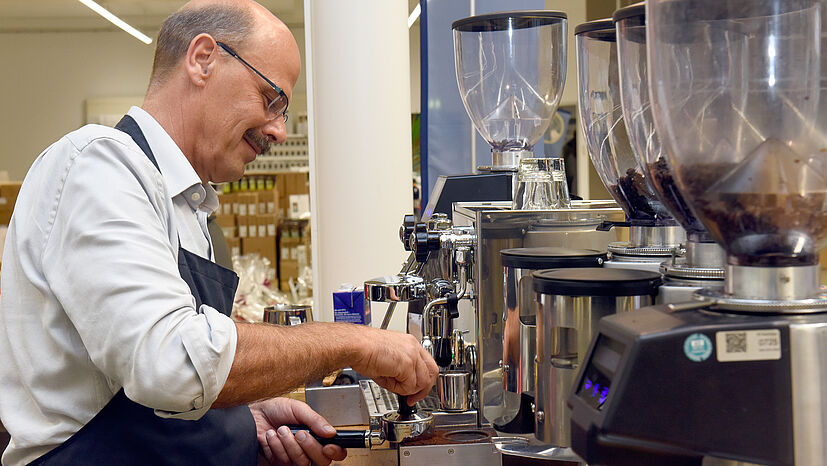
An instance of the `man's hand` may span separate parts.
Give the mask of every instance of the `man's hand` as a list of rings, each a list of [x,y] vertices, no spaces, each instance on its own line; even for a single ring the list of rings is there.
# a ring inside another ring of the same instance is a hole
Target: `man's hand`
[[[308,466],[312,464],[328,465],[333,461],[343,461],[347,454],[345,450],[335,445],[327,445],[323,447],[308,433],[301,431],[294,436],[285,425],[290,424],[307,425],[313,432],[322,437],[332,437],[336,430],[321,416],[304,403],[296,400],[278,397],[249,404],[256,424],[257,436],[263,455],[270,464]]]
[[[361,327],[365,329],[355,336],[358,340],[356,357],[351,363],[351,367],[359,373],[371,378],[381,386],[401,395],[408,395],[408,401],[411,405],[427,396],[437,377],[439,369],[432,357],[412,335],[392,331],[376,329],[369,327]]]

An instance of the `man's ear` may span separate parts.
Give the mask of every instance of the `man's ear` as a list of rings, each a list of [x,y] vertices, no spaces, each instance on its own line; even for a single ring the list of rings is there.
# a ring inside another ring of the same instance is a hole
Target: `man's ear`
[[[215,70],[215,64],[218,54],[218,47],[214,38],[208,34],[202,33],[191,40],[184,61],[184,66],[191,83],[199,87],[204,86],[209,78]]]

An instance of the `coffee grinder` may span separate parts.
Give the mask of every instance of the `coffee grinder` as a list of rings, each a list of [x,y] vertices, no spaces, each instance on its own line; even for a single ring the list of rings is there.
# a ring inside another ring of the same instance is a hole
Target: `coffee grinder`
[[[647,48],[654,122],[681,196],[727,255],[725,286],[695,292],[695,302],[651,307],[602,319],[569,399],[573,450],[590,464],[705,464],[717,460],[770,464],[824,465],[827,461],[827,370],[824,359],[827,346],[827,299],[820,294],[818,252],[827,243],[827,85],[827,61],[822,54],[827,22],[827,2],[816,0],[650,0],[646,2]]]
[[[705,228],[691,211],[676,186],[672,169],[662,148],[654,123],[650,106],[646,51],[646,28],[644,3],[640,3],[616,10],[612,17],[616,27],[621,103],[628,136],[637,161],[645,170],[645,175],[663,205],[686,232],[685,252],[660,265],[665,281],[658,294],[658,303],[670,303],[691,301],[693,292],[707,286],[723,286],[725,257],[723,249],[716,244]]]
[[[578,25],[575,30],[577,50],[580,121],[593,165],[610,194],[626,213],[627,220],[613,226],[629,226],[629,241],[610,243],[608,249],[612,257],[605,263],[605,267],[631,268],[659,272],[661,263],[671,258],[685,237],[685,233],[664,206],[647,180],[647,173],[640,168],[629,141],[621,107],[621,102],[615,28],[612,20],[597,20]]]

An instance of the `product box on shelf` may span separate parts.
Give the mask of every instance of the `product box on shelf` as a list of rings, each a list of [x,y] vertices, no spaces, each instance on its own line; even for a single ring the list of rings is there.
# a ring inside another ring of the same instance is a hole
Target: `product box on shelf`
[[[274,281],[276,277],[275,271],[277,262],[276,251],[276,237],[264,236],[266,237],[250,237],[241,239],[241,248],[244,254],[251,254],[256,253],[270,261],[270,272],[267,277]]]
[[[16,200],[21,187],[22,182],[2,182],[0,185],[0,225],[8,225],[10,221]]]
[[[236,237],[225,237],[232,258],[234,256],[238,256],[242,255],[241,242],[240,238]]]

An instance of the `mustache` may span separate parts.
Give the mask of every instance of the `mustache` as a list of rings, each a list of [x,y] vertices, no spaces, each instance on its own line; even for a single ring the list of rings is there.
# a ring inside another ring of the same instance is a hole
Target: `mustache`
[[[253,142],[260,149],[258,155],[264,154],[268,152],[271,146],[271,142],[269,138],[264,135],[257,132],[253,129],[250,129],[245,132],[245,136]]]

